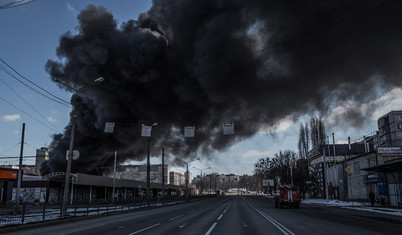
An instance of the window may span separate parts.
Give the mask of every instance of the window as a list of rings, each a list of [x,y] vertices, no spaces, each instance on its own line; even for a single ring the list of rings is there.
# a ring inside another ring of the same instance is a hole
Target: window
[[[355,162],[354,165],[355,174],[358,175],[356,174],[360,174],[360,166],[359,162]]]
[[[371,158],[369,159],[368,160],[368,165],[369,167],[377,165],[375,163],[375,158]]]
[[[397,129],[400,129],[398,130],[402,129],[402,124],[400,123],[398,124],[397,125]]]

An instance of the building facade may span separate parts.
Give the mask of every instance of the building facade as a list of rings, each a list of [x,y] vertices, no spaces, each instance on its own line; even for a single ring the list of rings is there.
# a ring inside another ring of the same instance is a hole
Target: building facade
[[[402,111],[392,111],[378,119],[379,139],[379,145],[383,147],[398,147],[402,146]]]
[[[124,170],[125,171],[122,171],[116,172],[116,178],[123,179],[127,179],[146,182],[147,180],[147,165],[145,164],[143,165],[127,165],[123,166]],[[158,164],[156,165],[151,165],[150,168],[150,181],[153,183],[162,183],[162,164]],[[170,166],[167,164],[165,164],[164,175],[165,184],[169,184],[170,182]]]
[[[170,172],[170,184],[181,186],[184,186],[185,184],[185,175],[178,172]]]
[[[40,175],[40,167],[43,162],[47,160],[49,160],[49,149],[44,147],[41,148],[36,150],[36,154],[35,169],[35,175],[41,176]]]

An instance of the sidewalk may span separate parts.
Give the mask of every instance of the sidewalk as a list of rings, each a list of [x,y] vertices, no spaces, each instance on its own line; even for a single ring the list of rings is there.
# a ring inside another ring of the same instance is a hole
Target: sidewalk
[[[373,212],[378,213],[387,214],[391,215],[402,216],[402,208],[394,208],[378,206],[371,207],[370,203],[352,202],[348,202],[336,200],[316,199],[306,199],[302,201],[302,204],[313,204],[329,206],[334,206],[343,208],[356,210]]]

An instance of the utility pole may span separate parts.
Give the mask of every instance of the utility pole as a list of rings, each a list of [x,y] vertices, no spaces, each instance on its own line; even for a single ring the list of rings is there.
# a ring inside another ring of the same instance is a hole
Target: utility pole
[[[164,158],[164,148],[162,148],[162,202],[164,205],[164,196],[165,180],[165,173]]]
[[[112,204],[114,204],[115,200],[115,190],[116,174],[116,167],[117,155],[117,151],[115,151],[114,160],[114,170],[113,185],[112,200]]]
[[[150,187],[151,189],[150,184],[150,138],[147,138],[147,191],[146,195],[147,203],[148,207],[150,207]]]
[[[72,112],[72,116],[71,133],[69,147],[68,157],[66,175],[65,183],[64,188],[62,206],[62,215],[66,217],[67,211],[67,206],[69,187],[70,178],[73,152],[73,147],[75,131],[76,127],[77,113],[77,106],[75,102],[74,107]]]
[[[20,150],[19,167],[18,171],[17,186],[16,194],[15,198],[17,207],[18,209],[19,201],[19,197],[21,185],[22,177],[23,172],[22,171],[23,151],[24,140],[25,128],[25,123],[23,123],[22,128],[21,146]]]
[[[188,200],[188,191],[189,177],[188,164],[190,163],[186,162],[187,163],[186,172],[186,197]]]

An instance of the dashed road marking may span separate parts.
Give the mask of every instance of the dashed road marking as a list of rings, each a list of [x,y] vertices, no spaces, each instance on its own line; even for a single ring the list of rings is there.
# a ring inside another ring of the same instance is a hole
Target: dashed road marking
[[[183,216],[184,215],[181,215],[174,217],[168,220],[171,221],[177,219]]]
[[[155,224],[146,228],[139,230],[128,235],[133,235],[147,230],[157,226],[161,224],[160,223],[156,223],[158,224]]]
[[[209,235],[212,231],[216,225],[218,223],[215,222],[205,234],[205,235]]]

